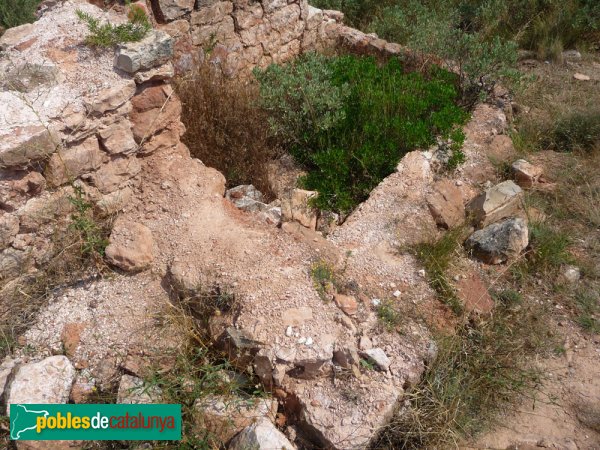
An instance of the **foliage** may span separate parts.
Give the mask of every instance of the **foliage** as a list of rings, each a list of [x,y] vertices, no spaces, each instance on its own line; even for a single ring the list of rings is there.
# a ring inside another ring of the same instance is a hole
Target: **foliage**
[[[0,28],[12,28],[27,23],[33,23],[36,19],[35,13],[40,2],[40,0],[0,0]]]
[[[456,228],[445,233],[439,240],[432,242],[426,242],[416,245],[413,251],[415,255],[424,267],[426,273],[428,277],[430,286],[435,290],[442,301],[450,306],[454,312],[458,315],[462,314],[463,309],[454,289],[447,277],[447,273],[460,245],[461,239],[463,232],[463,228]]]
[[[556,230],[544,223],[530,223],[530,241],[532,249],[528,259],[528,266],[536,271],[545,271],[559,267],[573,261],[568,251],[571,240],[567,234]]]
[[[78,18],[87,24],[90,33],[86,38],[86,43],[91,46],[100,47],[111,47],[118,44],[130,42],[136,42],[142,40],[150,30],[152,26],[143,8],[136,5],[131,5],[128,14],[128,23],[115,25],[108,23],[101,23],[100,20],[80,10],[76,11]]]
[[[397,327],[401,321],[401,316],[399,312],[395,309],[393,300],[386,299],[378,306],[377,311],[377,315],[380,321],[384,324],[386,328],[390,331]]]
[[[264,194],[269,195],[270,187],[268,176],[268,165],[275,153],[269,139],[268,116],[254,103],[257,96],[255,87],[235,80],[226,79],[208,65],[202,65],[192,77],[183,79],[175,85],[183,107],[181,116],[187,131],[182,140],[189,148],[192,156],[217,169],[225,175],[229,188],[242,184],[252,184]]]
[[[540,57],[556,56],[564,48],[585,44],[591,39],[600,44],[600,4],[595,0],[315,0],[315,6],[342,10],[349,24],[368,31],[375,31],[383,37],[400,43],[413,44],[423,36],[430,34],[431,43],[445,44],[440,38],[446,33],[458,37],[458,41],[445,43],[450,48],[455,45],[465,46],[464,36],[473,36],[480,42],[492,42],[497,38],[504,42],[516,41],[521,47],[538,52]]]
[[[310,273],[313,280],[315,288],[323,300],[327,300],[327,293],[333,289],[336,282],[336,277],[333,265],[324,260],[318,260],[312,264]]]
[[[81,186],[74,185],[74,196],[69,197],[69,201],[73,204],[75,211],[71,216],[72,222],[69,227],[76,230],[80,237],[80,250],[82,255],[103,256],[108,243],[107,237],[107,232],[95,219],[93,215],[93,205],[86,200]]]
[[[456,103],[458,99],[455,76],[436,67],[426,74],[404,72],[402,65],[396,58],[379,67],[373,58],[346,56],[328,58],[308,53],[298,60],[283,67],[272,66],[255,74],[261,84],[261,106],[270,113],[273,132],[283,137],[294,157],[307,168],[308,174],[300,180],[305,188],[318,191],[319,195],[313,202],[321,209],[347,212],[366,199],[373,188],[392,172],[403,155],[412,150],[431,146],[439,134],[446,139],[468,116]]]
[[[541,310],[521,305],[499,304],[493,316],[486,321],[478,323],[467,323],[459,327],[456,333],[436,336],[437,356],[428,368],[421,382],[407,395],[411,405],[400,411],[372,448],[407,449],[438,449],[454,448],[462,438],[472,436],[481,431],[486,424],[509,406],[513,401],[538,389],[541,379],[538,370],[526,368],[528,355],[543,351],[549,345],[547,330]]]

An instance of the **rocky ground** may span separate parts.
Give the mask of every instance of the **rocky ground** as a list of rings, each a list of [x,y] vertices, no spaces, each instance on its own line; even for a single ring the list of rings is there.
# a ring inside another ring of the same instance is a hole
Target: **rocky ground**
[[[180,141],[179,102],[168,83],[169,63],[150,50],[157,63],[151,68],[114,68],[111,53],[94,54],[82,44],[85,31],[75,20],[73,3],[68,2],[47,14],[35,25],[3,38],[2,66],[6,76],[18,57],[44,67],[43,74],[54,73],[52,80],[29,86],[25,94],[11,85],[4,86],[0,96],[8,106],[0,120],[0,130],[6,138],[0,147],[1,181],[12,180],[17,167],[42,158],[20,151],[24,132],[14,133],[15,126],[45,135],[48,124],[64,126],[57,131],[76,152],[54,153],[44,170],[28,168],[53,188],[46,197],[78,185],[100,205],[110,203],[115,220],[105,258],[113,270],[101,277],[56,290],[0,368],[0,388],[4,405],[22,402],[90,402],[98,392],[115,393],[117,402],[160,401],[161,390],[140,391],[149,367],[174,368],[174,355],[188,337],[173,318],[182,299],[204,299],[209,294],[232,303],[201,310],[208,320],[207,343],[225,352],[238,371],[255,376],[276,401],[248,409],[225,435],[230,448],[242,449],[259,442],[259,448],[306,446],[306,441],[323,448],[365,448],[392,416],[407,391],[418,382],[436,351],[430,328],[451,323],[449,307],[441,304],[428,284],[424,269],[406,248],[442,236],[448,229],[467,223],[474,258],[463,258],[452,278],[464,308],[473,315],[490,315],[495,305],[487,290],[491,266],[515,260],[528,246],[527,214],[523,208],[524,190],[544,183],[541,166],[519,160],[508,135],[510,99],[500,90],[491,102],[477,106],[466,129],[465,162],[453,175],[443,171],[443,157],[437,149],[410,153],[342,225],[327,223],[306,203],[312,193],[293,189],[290,196],[267,206],[247,187],[225,194],[225,177],[196,159]],[[543,399],[526,403],[503,422],[506,429],[485,436],[477,448],[506,448],[512,444],[585,449],[600,448],[596,416],[599,343],[569,323],[562,328],[566,340],[564,356],[541,362],[551,381]],[[15,210],[26,207],[7,239],[2,258],[19,253],[18,244],[26,229],[27,209],[45,197],[32,197],[4,207],[1,216],[9,225]],[[210,402],[199,398],[198,415],[221,418],[231,399],[217,398]],[[387,328],[380,318],[380,305],[391,303],[400,313],[398,322]],[[489,157],[506,161],[513,166],[507,180],[500,177]],[[76,183],[67,183],[73,170],[82,176]],[[133,48],[128,61],[135,61],[140,48]],[[94,14],[99,11],[88,5],[78,5]],[[154,36],[159,45],[167,35]]]

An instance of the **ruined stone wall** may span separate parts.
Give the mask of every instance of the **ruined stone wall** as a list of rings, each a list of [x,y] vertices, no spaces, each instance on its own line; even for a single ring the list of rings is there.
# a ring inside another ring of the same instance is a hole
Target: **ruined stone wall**
[[[118,23],[127,20],[124,11],[105,11],[86,3],[65,2],[47,10],[38,22],[8,30],[0,39],[0,251],[0,280],[6,280],[43,267],[55,252],[53,239],[72,213],[75,189],[81,189],[101,215],[108,216],[127,208],[138,187],[143,157],[160,149],[171,148],[185,153],[187,149],[179,140],[185,129],[180,120],[181,105],[168,82],[175,74],[192,71],[196,64],[206,61],[219,67],[227,76],[242,76],[254,68],[287,61],[306,51],[344,49],[351,52],[384,56],[409,54],[404,48],[342,25],[343,14],[336,11],[325,11],[309,6],[306,0],[238,0],[226,1],[204,0],[152,0],[146,7],[154,18],[155,28],[143,41],[122,46],[118,49],[94,50],[84,44],[87,29],[74,12],[81,9],[103,20]]]
[[[128,206],[138,187],[143,157],[161,149],[188,152],[179,139],[185,128],[180,121],[181,105],[168,81],[174,72],[171,60],[175,40],[162,31],[153,31],[141,42],[123,46],[115,55],[114,50],[93,50],[83,43],[88,31],[75,14],[77,8],[114,23],[125,20],[123,16],[104,12],[92,5],[67,2],[48,12],[37,22],[8,30],[0,39],[0,103],[2,107],[0,114],[0,282],[42,269],[49,259],[60,250],[55,241],[59,230],[65,230],[72,214],[77,190],[81,190],[100,216],[114,215]]]

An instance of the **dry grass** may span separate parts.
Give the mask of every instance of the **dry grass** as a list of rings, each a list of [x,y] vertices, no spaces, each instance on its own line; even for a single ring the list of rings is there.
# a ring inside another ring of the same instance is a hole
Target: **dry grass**
[[[190,149],[192,156],[215,168],[225,175],[228,187],[244,184],[252,184],[269,197],[271,192],[268,180],[267,166],[275,154],[269,138],[269,126],[268,117],[255,103],[258,93],[256,86],[237,80],[230,80],[221,75],[208,64],[200,67],[194,76],[180,80],[177,84],[177,90],[183,105],[182,120],[188,130],[182,139]]]
[[[383,449],[441,449],[454,448],[464,439],[475,435],[490,425],[498,415],[524,396],[532,395],[541,386],[540,372],[530,368],[529,357],[548,348],[547,328],[540,310],[517,302],[500,303],[492,317],[484,322],[474,323],[468,322],[458,328],[454,334],[441,334],[437,336],[438,355],[428,368],[421,382],[407,394],[408,405],[401,406],[395,418],[372,448]]]
[[[18,343],[18,337],[32,324],[37,313],[59,289],[99,276],[108,270],[103,260],[103,254],[112,225],[112,217],[99,217],[94,211],[91,204],[86,202],[80,191],[76,190],[70,199],[76,209],[68,220],[64,220],[55,224],[51,240],[52,255],[45,264],[36,271],[24,273],[18,278],[5,282],[0,282],[0,357],[10,353]]]

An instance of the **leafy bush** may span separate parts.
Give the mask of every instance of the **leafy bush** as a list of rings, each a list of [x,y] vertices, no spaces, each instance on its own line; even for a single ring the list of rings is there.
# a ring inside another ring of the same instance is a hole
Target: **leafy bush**
[[[585,43],[591,37],[595,36],[596,44],[600,43],[600,3],[595,0],[315,0],[315,6],[342,10],[346,15],[346,20],[350,25],[376,32],[385,38],[408,44],[425,28],[433,31],[432,42],[438,40],[437,35],[457,32],[473,35],[481,42],[493,42],[497,37],[504,41],[516,40],[521,47],[538,52],[543,58],[557,53],[567,48]],[[452,48],[457,42],[449,41],[445,43]],[[405,17],[412,17],[412,21],[407,21]],[[446,27],[439,28],[444,23]]]
[[[267,167],[274,154],[269,138],[268,116],[254,103],[258,95],[255,87],[233,80],[225,79],[208,66],[201,66],[193,77],[182,80],[175,86],[183,104],[182,118],[187,130],[183,138],[184,143],[189,147],[191,154],[209,166],[217,169],[225,175],[229,188],[241,184],[252,184],[264,194],[270,193]]]
[[[273,133],[281,135],[296,159],[307,168],[308,174],[300,180],[304,188],[319,191],[314,206],[346,213],[366,199],[373,188],[392,172],[403,155],[412,150],[431,146],[438,135],[448,138],[456,126],[465,120],[466,114],[456,103],[459,97],[456,77],[451,73],[435,68],[429,74],[404,73],[401,63],[394,58],[380,68],[373,58],[346,56],[330,58],[309,54],[283,67],[272,66],[263,71],[257,70],[255,74],[261,84],[261,104],[270,114]]]
[[[129,42],[137,42],[144,38],[150,30],[152,26],[143,8],[136,5],[131,5],[128,14],[128,23],[116,25],[109,23],[100,24],[100,20],[80,10],[75,11],[80,20],[87,24],[90,33],[86,38],[86,44],[99,47],[111,47],[118,44]]]
[[[40,0],[0,0],[0,28],[12,28],[27,23],[33,23],[36,19],[35,13],[40,2]]]

